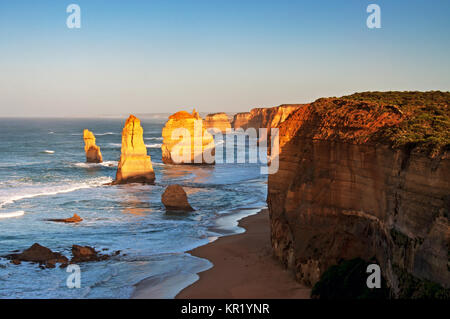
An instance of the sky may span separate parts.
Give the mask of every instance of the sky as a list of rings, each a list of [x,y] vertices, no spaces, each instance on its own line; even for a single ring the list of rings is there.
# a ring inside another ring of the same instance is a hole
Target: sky
[[[363,91],[414,90],[450,90],[450,0],[438,0],[327,0],[306,1],[282,0],[186,0],[182,1],[102,0],[0,0],[0,117],[28,116],[46,117],[97,116],[136,113],[164,113],[195,108],[202,112],[231,112],[247,111],[255,107],[268,107],[288,103],[307,103],[320,97],[339,96]],[[66,24],[67,16],[66,8],[71,2],[81,7],[81,29],[69,29]],[[381,7],[381,29],[369,29],[366,24],[367,16],[366,8],[373,2]]]

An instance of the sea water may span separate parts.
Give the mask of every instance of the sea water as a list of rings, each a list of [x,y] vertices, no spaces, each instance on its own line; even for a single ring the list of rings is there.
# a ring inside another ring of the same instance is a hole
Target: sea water
[[[172,298],[183,288],[198,279],[196,273],[211,267],[211,262],[189,255],[186,251],[208,243],[221,236],[242,231],[236,224],[237,219],[255,213],[266,205],[267,176],[261,175],[259,164],[217,164],[212,166],[164,165],[161,159],[161,132],[166,118],[141,118],[147,150],[151,156],[156,176],[156,185],[135,184],[115,186],[104,185],[114,179],[120,154],[121,132],[126,118],[80,119],[0,119],[0,256],[24,250],[36,242],[70,258],[72,244],[93,246],[104,254],[120,250],[121,254],[105,261],[81,263],[81,288],[68,288],[66,268],[41,269],[35,264],[24,262],[20,265],[15,265],[0,257],[0,298],[130,298],[133,294],[134,286],[144,279],[151,282],[150,295],[156,298]],[[182,184],[195,211],[188,214],[166,213],[160,197],[167,184]],[[94,132],[104,160],[101,164],[85,164],[83,128]],[[65,224],[50,222],[45,220],[70,217],[76,213],[85,220],[78,224]]]

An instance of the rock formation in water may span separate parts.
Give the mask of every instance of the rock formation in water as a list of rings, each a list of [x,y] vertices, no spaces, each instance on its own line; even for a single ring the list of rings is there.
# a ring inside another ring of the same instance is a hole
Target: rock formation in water
[[[122,140],[121,155],[115,180],[112,184],[139,183],[153,184],[155,180],[155,176],[152,165],[150,156],[146,154],[148,153],[143,138],[143,129],[138,118],[132,115],[130,115],[125,124],[122,134]]]
[[[55,268],[56,263],[67,264],[68,260],[66,257],[59,253],[51,251],[50,249],[39,244],[35,243],[30,247],[19,254],[12,254],[5,257],[10,259],[13,264],[18,265],[22,262],[31,262],[38,263],[48,268]]]
[[[89,130],[85,129],[83,133],[83,137],[85,144],[86,162],[89,163],[101,163],[103,162],[102,155],[100,149],[101,148],[96,145],[96,139],[93,133]]]
[[[449,222],[450,200],[450,159],[447,151],[450,145],[450,139],[448,135],[450,93],[420,92],[404,93],[396,92],[378,93],[358,94],[341,98],[320,99],[311,104],[302,106],[280,125],[279,172],[269,176],[268,187],[268,202],[271,220],[271,237],[274,254],[289,268],[294,270],[299,281],[308,285],[314,285],[326,269],[342,260],[361,258],[367,261],[374,257],[380,264],[382,272],[395,297],[401,296],[407,284],[404,279],[408,277],[435,282],[445,287],[450,288],[449,256],[450,238]]]
[[[179,185],[175,184],[176,185],[169,185],[164,192],[162,196],[162,201],[167,211],[191,211],[195,210],[190,206],[186,193],[183,188]]]
[[[281,123],[287,119],[290,114],[298,109],[302,104],[295,104],[289,105],[281,105],[277,107],[267,108],[254,108],[249,112],[239,113],[235,114],[233,120],[232,125],[234,129],[241,128],[245,130],[248,128],[253,128],[257,129],[262,128],[269,128],[267,129],[278,127]]]
[[[71,260],[71,263],[89,262],[94,261],[100,261],[105,260],[110,258],[112,256],[101,254],[94,249],[94,248],[87,246],[72,245],[72,254],[73,256]],[[114,255],[118,255],[121,251],[117,251]]]
[[[57,222],[66,223],[78,223],[84,220],[79,216],[76,214],[74,214],[73,217],[68,218],[64,219],[48,219],[47,221]]]
[[[215,152],[213,135],[208,132],[203,124],[203,120],[194,109],[192,114],[182,111],[176,113],[170,116],[162,131],[163,142],[162,147],[162,159],[165,164],[214,164],[214,152]]]
[[[206,129],[212,129],[215,131],[222,132],[220,133],[225,134],[227,130],[231,128],[231,124],[230,122],[227,114],[223,112],[219,113],[208,114],[203,122],[204,125]]]

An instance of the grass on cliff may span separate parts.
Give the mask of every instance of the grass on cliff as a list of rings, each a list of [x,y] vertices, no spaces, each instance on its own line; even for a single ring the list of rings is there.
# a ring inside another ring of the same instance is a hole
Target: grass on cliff
[[[414,148],[426,152],[432,156],[450,150],[450,113],[449,109],[450,99],[450,92],[433,91],[425,92],[403,92],[392,91],[388,92],[367,92],[357,93],[342,97],[342,99],[357,101],[373,102],[389,106],[406,116],[405,120],[397,126],[385,128],[381,134],[384,137],[396,148],[405,147],[412,149]]]

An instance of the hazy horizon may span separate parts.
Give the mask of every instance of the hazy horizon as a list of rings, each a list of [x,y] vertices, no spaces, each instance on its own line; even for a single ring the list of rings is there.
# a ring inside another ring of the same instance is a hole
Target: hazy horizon
[[[0,1],[0,117],[117,117],[123,114],[168,113],[195,108],[202,113],[228,112],[233,113],[248,111],[252,108],[311,102],[321,97],[340,96],[363,91],[450,91],[450,62],[447,56],[450,48],[450,21],[447,16],[450,6],[448,1],[347,1],[232,1],[221,2],[201,0],[193,1],[132,1],[122,2],[74,0],[69,2],[19,0],[12,2]],[[371,2],[381,6],[382,29],[370,29],[366,27],[367,7]],[[81,7],[81,29],[68,29],[66,8],[72,2]]]

